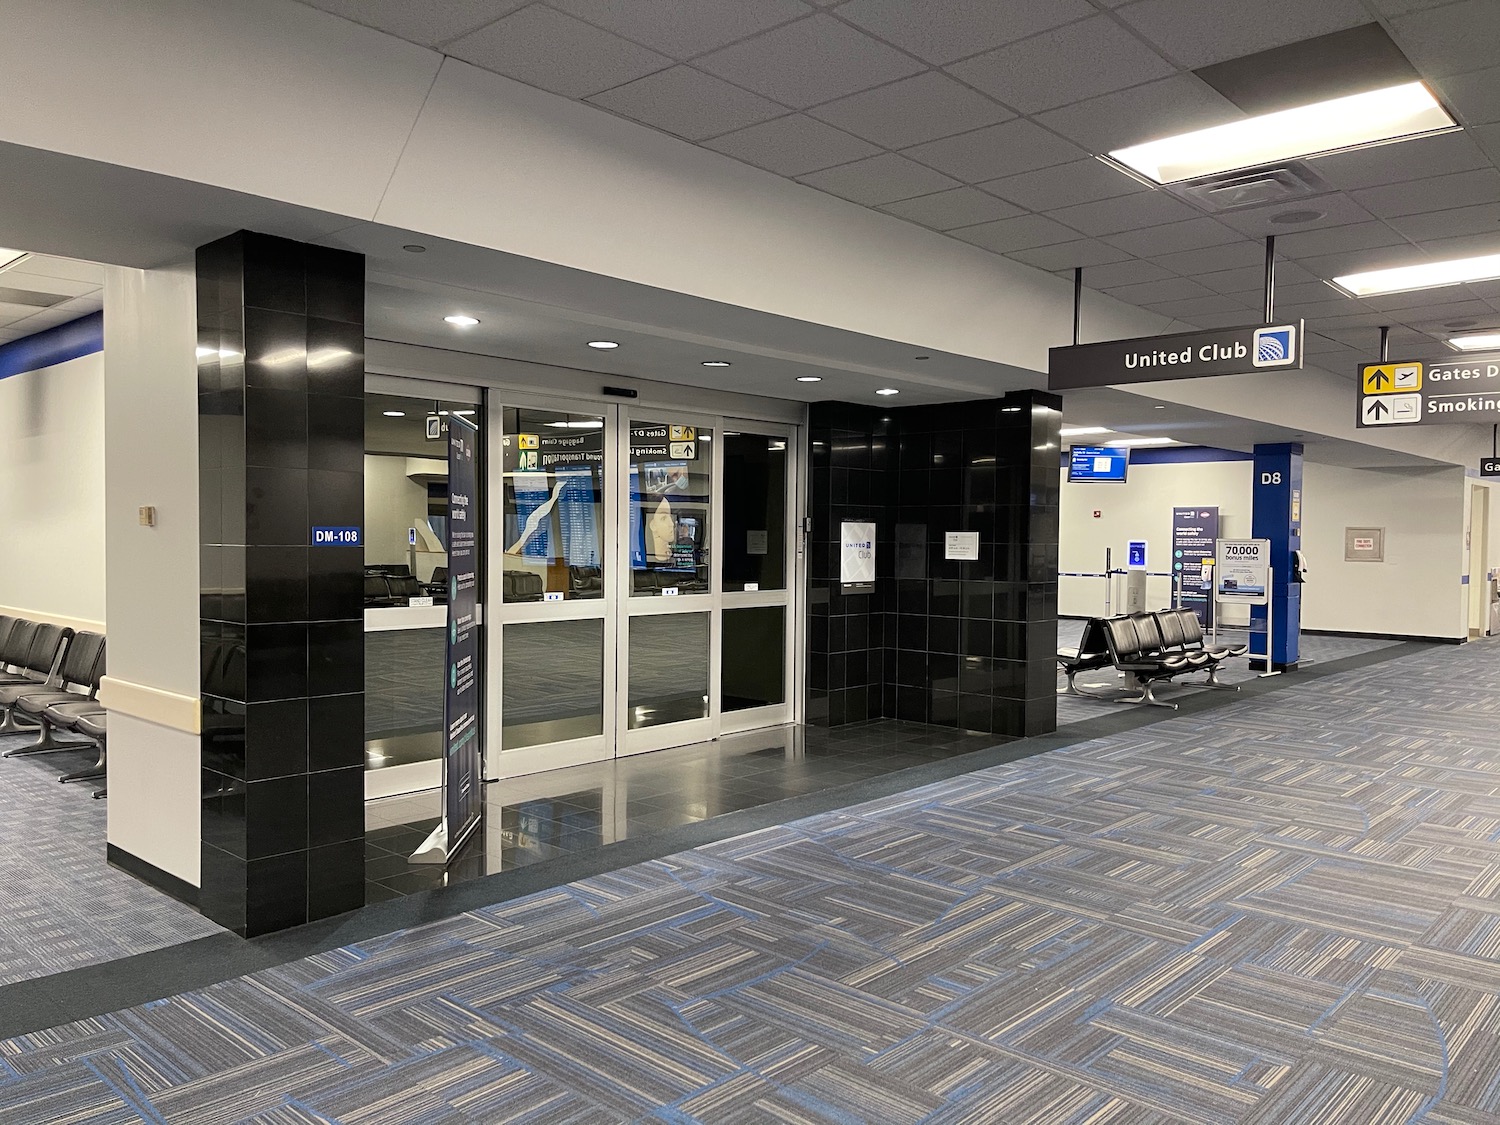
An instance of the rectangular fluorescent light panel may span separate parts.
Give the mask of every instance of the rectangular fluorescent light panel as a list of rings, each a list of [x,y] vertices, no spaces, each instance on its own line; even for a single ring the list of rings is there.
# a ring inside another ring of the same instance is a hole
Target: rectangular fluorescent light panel
[[[1103,434],[1111,432],[1108,428],[1097,426],[1063,427],[1059,432],[1061,437],[1070,437]]]
[[[1177,443],[1175,439],[1167,437],[1150,437],[1146,438],[1116,439],[1106,442],[1106,446],[1115,447],[1157,446]]]
[[[1110,152],[1110,158],[1161,185],[1187,180],[1448,130],[1458,127],[1422,82],[1414,82],[1258,116]]]
[[[0,271],[14,264],[27,256],[27,252],[0,247]]]
[[[1463,259],[1425,263],[1334,277],[1333,284],[1353,296],[1358,297],[1425,289],[1500,278],[1500,254]]]
[[[1488,333],[1465,336],[1453,337],[1449,339],[1448,343],[1459,351],[1500,350],[1500,333]]]

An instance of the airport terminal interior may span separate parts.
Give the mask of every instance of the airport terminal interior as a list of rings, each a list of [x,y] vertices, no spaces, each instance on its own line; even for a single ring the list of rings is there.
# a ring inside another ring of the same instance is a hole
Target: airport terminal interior
[[[1500,511],[1500,0],[0,0],[0,369],[0,1121],[284,1125],[652,1122],[1075,1125],[1487,1125],[1500,1117]]]

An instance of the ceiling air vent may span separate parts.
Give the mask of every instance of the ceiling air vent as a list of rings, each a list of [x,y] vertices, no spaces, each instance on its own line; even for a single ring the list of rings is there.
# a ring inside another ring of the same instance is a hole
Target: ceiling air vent
[[[1168,188],[1205,210],[1216,213],[1248,207],[1288,203],[1313,197],[1333,189],[1302,162],[1288,162],[1272,167],[1205,177],[1172,185]]]

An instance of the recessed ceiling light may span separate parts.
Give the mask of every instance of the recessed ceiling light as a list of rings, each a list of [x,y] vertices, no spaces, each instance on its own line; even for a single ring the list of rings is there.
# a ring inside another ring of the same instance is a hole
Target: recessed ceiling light
[[[1060,429],[1059,434],[1064,437],[1084,436],[1102,434],[1111,432],[1109,428],[1098,426],[1084,426],[1080,427],[1069,427]]]
[[[713,360],[702,362],[702,366],[718,368],[722,368],[731,366],[731,361]]]
[[[472,416],[476,414],[476,411],[472,409],[467,409],[463,410],[457,410],[452,413],[458,416]]]
[[[471,316],[460,314],[445,316],[445,322],[456,326],[465,327],[471,327],[481,323],[478,319]]]
[[[1175,444],[1177,440],[1167,437],[1147,437],[1142,438],[1117,439],[1106,442],[1106,446],[1115,447],[1153,446]]]
[[[406,416],[405,411],[393,410],[382,411],[385,417],[396,418],[402,418]]]
[[[930,359],[930,355],[918,355],[913,358],[918,361],[926,361]]]
[[[28,252],[16,250],[0,247],[0,270],[6,269],[20,261],[28,256]]]
[[[411,253],[423,253],[427,250],[425,246],[418,244],[406,244],[401,248],[405,251]]]
[[[579,429],[600,429],[604,426],[602,420],[589,420],[555,421],[545,424],[552,428]]]
[[[822,377],[816,376],[802,376],[797,377],[796,381],[804,383],[813,383],[822,381]]]
[[[1160,410],[1165,409],[1165,405],[1155,405],[1153,409]]]
[[[889,388],[877,389],[876,394],[883,396],[891,396],[899,393],[899,389]]]
[[[1258,167],[1278,161],[1319,155],[1447,130],[1458,127],[1422,82],[1414,82],[1266,114],[1110,152],[1110,158],[1161,185],[1210,175]]]
[[[1334,277],[1333,284],[1350,295],[1358,297],[1439,287],[1469,282],[1500,278],[1500,253],[1477,257],[1419,264]]]
[[[1500,349],[1500,331],[1487,333],[1449,338],[1448,344],[1461,351],[1472,351],[1496,349]]]
[[[619,347],[618,342],[601,340],[588,342],[589,347],[602,350],[611,350]]]
[[[1278,225],[1296,225],[1308,223],[1325,217],[1326,212],[1315,210],[1293,210],[1276,215],[1270,218],[1270,223]]]

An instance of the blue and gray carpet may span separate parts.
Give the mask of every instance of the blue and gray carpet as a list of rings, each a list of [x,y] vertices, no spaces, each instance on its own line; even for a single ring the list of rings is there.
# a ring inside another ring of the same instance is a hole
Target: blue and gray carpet
[[[587,880],[144,1006],[0,1043],[0,1121],[329,1123],[708,1122],[1265,1123],[1477,1125],[1500,1120],[1500,664],[1493,644],[1426,652],[998,767]]]

